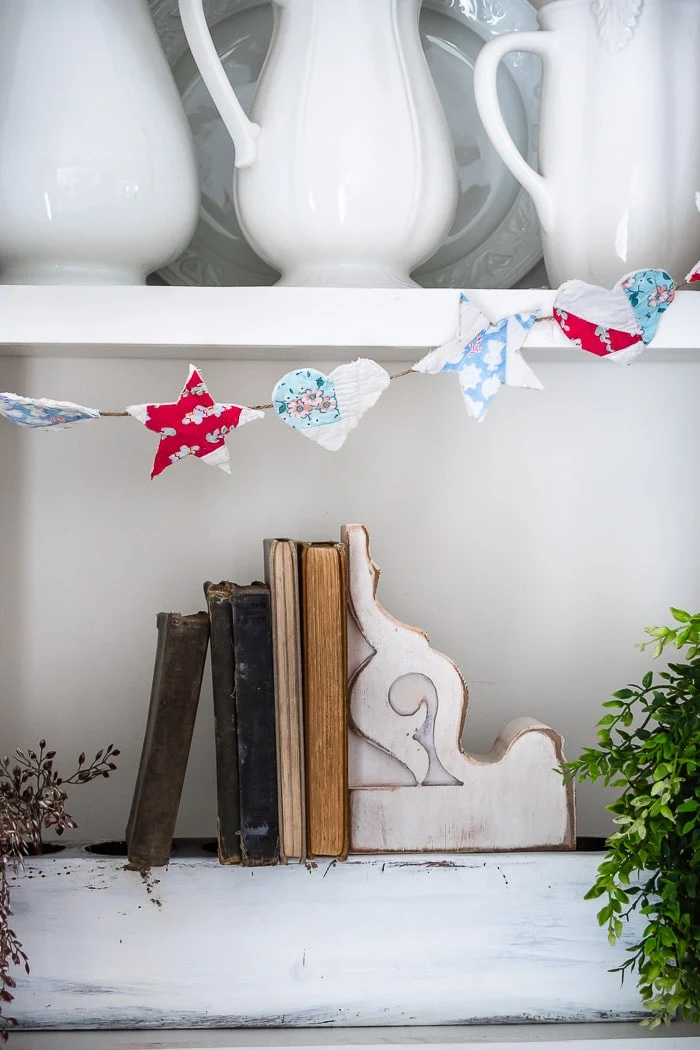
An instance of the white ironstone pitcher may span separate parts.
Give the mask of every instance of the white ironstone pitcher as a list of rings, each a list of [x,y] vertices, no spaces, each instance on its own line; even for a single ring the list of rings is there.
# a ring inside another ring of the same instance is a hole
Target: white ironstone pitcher
[[[633,4],[628,0],[609,0],[593,5],[590,0],[555,0],[542,6],[538,16],[543,32],[510,34],[494,38],[480,51],[475,70],[476,101],[482,121],[497,152],[535,201],[542,227],[545,261],[550,282],[555,287],[567,279],[578,278],[609,287],[627,272],[643,267],[661,267],[680,281],[700,255],[700,217],[695,205],[695,192],[700,189],[700,0],[648,0]],[[497,72],[502,57],[512,51],[532,51],[543,58],[543,77],[538,174],[525,162],[508,133],[497,100]]]
[[[202,0],[179,0],[182,23],[195,61],[235,145],[234,200],[242,230],[257,253],[281,272],[283,285],[411,286],[409,272],[434,252],[449,231],[457,201],[455,163],[450,133],[421,47],[418,29],[419,0],[275,0],[275,29],[248,120],[229,83],[206,25]]]
[[[175,258],[185,248],[194,231],[200,204],[193,146],[187,120],[145,0],[0,0],[0,284],[140,284],[149,272]]]

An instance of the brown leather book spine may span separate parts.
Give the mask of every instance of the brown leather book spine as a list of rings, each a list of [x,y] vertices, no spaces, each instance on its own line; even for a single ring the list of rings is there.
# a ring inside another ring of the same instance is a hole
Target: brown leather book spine
[[[238,746],[235,702],[232,598],[232,584],[224,581],[218,584],[208,582],[203,585],[209,611],[211,642],[211,665],[214,712],[217,797],[217,833],[219,861],[224,864],[240,863],[240,810]]]
[[[307,842],[308,856],[346,857],[349,846],[347,651],[347,575],[346,548],[342,543],[302,544],[301,561],[303,639]]]
[[[168,863],[194,727],[209,638],[209,618],[206,612],[194,614],[159,613],[157,617],[158,641],[147,723],[136,785],[126,832],[129,863],[141,869]]]

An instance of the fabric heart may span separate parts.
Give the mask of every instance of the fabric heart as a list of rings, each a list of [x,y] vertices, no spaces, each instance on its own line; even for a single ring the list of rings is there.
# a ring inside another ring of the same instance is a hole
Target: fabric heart
[[[357,426],[364,413],[374,405],[390,382],[390,376],[381,366],[370,360],[361,358],[349,364],[339,366],[327,375],[313,368],[295,370],[282,377],[273,389],[272,402],[278,416],[291,427],[330,451],[336,451],[343,445],[349,432]]]
[[[622,279],[621,286],[631,305],[645,345],[649,344],[655,336],[661,317],[675,299],[675,286],[672,277],[664,270],[641,270]]]
[[[555,298],[553,316],[568,339],[590,353],[622,362],[628,362],[638,355],[653,338],[662,315],[674,299],[675,287],[671,276],[663,270],[641,270],[628,275],[619,281],[611,291],[579,280],[569,281],[560,287]]]

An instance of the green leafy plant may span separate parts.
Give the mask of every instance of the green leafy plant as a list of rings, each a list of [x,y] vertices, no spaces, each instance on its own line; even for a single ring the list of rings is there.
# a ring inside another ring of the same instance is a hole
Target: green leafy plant
[[[16,1019],[3,1015],[3,1008],[13,1001],[16,983],[11,971],[16,967],[23,967],[26,973],[30,973],[29,960],[19,939],[8,923],[11,916],[11,879],[19,873],[26,855],[42,853],[43,830],[53,828],[59,836],[67,829],[77,826],[65,807],[68,786],[83,785],[97,778],[107,777],[117,768],[113,760],[121,753],[111,745],[97,753],[92,762],[86,765],[86,754],[79,755],[76,771],[63,779],[54,767],[55,751],[46,750],[46,741],[41,739],[38,751],[17,749],[12,757],[0,757],[0,1040],[6,1040],[9,1028],[16,1025]]]
[[[629,958],[615,970],[623,975],[636,971],[643,1004],[651,1016],[643,1022],[652,1028],[679,1015],[693,1022],[700,1022],[700,617],[672,607],[674,626],[644,628],[650,638],[638,646],[642,649],[653,646],[653,657],[659,657],[669,645],[682,652],[683,663],[672,662],[656,676],[649,670],[640,683],[618,690],[603,706],[610,709],[598,723],[598,747],[584,749],[578,760],[564,764],[564,777],[574,781],[601,781],[620,790],[618,800],[607,807],[619,829],[607,840],[607,853],[586,898],[606,898],[597,920],[606,927],[611,945],[623,934],[625,920],[636,910],[648,920],[640,941],[628,949]]]

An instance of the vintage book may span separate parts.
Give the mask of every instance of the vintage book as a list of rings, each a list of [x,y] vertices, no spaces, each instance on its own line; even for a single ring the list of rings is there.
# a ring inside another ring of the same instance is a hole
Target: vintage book
[[[256,582],[246,586],[234,584],[232,588],[232,612],[235,674],[234,678],[238,744],[241,829],[241,863],[249,865],[275,864],[279,857],[279,831],[277,789],[275,711],[270,590],[265,584]]]
[[[301,670],[301,611],[299,605],[299,566],[298,545],[295,540],[265,540],[264,545],[264,570],[272,604],[272,635],[275,682],[275,704],[277,735],[277,797],[279,804],[279,855],[281,861],[304,860],[306,855],[306,829],[303,742],[303,700]]]
[[[266,582],[270,588],[272,614],[273,657],[276,711],[277,770],[280,831],[280,860],[305,860],[306,852],[302,670],[301,653],[301,621],[299,599],[298,544],[292,539],[265,539],[264,544]]]
[[[337,543],[304,543],[301,547],[301,571],[306,794],[307,830],[307,852],[309,856],[346,857],[349,840],[347,664],[347,573],[345,544]]]
[[[129,863],[141,869],[168,863],[194,727],[209,638],[209,618],[206,612],[194,614],[159,613],[157,617],[158,640],[147,724],[136,784],[126,834]]]
[[[214,710],[217,800],[217,836],[219,861],[224,864],[240,863],[240,811],[238,746],[234,689],[234,662],[232,614],[232,584],[228,582],[212,583],[207,581],[204,585],[210,620],[211,666]]]

